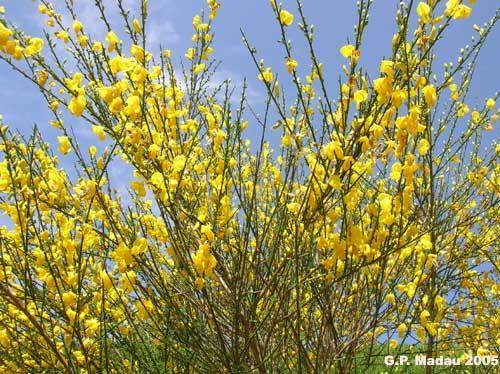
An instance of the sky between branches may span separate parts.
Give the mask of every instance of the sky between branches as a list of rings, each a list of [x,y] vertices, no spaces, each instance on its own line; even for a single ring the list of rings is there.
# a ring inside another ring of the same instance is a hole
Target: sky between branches
[[[253,46],[257,47],[259,58],[264,58],[266,66],[270,66],[280,75],[285,93],[290,84],[284,71],[284,50],[278,43],[279,27],[266,0],[225,0],[215,23],[214,57],[222,63],[214,78],[217,84],[230,77],[237,88],[241,87],[244,77],[248,78],[248,100],[257,113],[262,108],[265,98],[265,90],[257,78],[257,71],[242,41],[240,28],[244,30]],[[333,90],[338,91],[338,79],[344,59],[340,55],[339,48],[353,39],[353,27],[357,21],[356,4],[354,0],[312,0],[303,2],[309,24],[315,24],[315,44],[319,61],[324,63],[324,77]],[[28,134],[35,123],[41,128],[46,140],[56,146],[56,136],[61,134],[49,125],[50,113],[35,86],[15,73],[5,64],[0,64],[0,110],[4,123],[9,124],[12,129]],[[202,0],[150,0],[150,17],[147,31],[150,51],[157,54],[160,46],[171,49],[177,63],[191,45],[192,17],[199,13],[205,4]],[[399,1],[391,0],[374,0],[369,24],[362,47],[360,64],[366,68],[372,79],[377,78],[380,59],[390,54],[392,34],[396,31],[394,18]],[[470,19],[453,22],[445,41],[439,43],[439,62],[456,62],[460,49],[470,42],[472,36],[478,33],[471,28],[473,24],[481,25],[490,19],[499,4],[494,0],[477,0]],[[482,51],[468,103],[472,107],[495,93],[499,85],[498,67],[500,62],[498,47],[500,43],[500,29],[496,27]],[[0,3],[5,6],[7,17],[32,36],[41,36],[45,17],[37,12],[37,3],[29,0],[7,0]],[[83,22],[86,32],[92,34],[93,38],[103,40],[106,33],[95,8],[93,0],[74,0],[79,19]],[[283,1],[284,7],[296,14],[296,23],[288,30],[293,43],[293,55],[299,62],[298,72],[303,76],[309,73],[308,55],[302,34],[296,25],[298,18],[294,0]],[[65,123],[73,126],[82,147],[98,142],[89,125],[71,116],[65,116]],[[105,0],[109,15],[117,34],[123,30],[114,0]],[[126,0],[125,4],[135,16],[139,14],[140,0]],[[249,137],[256,136],[259,126],[249,127]],[[116,177],[122,181],[124,170],[115,169]],[[70,165],[70,157],[61,157],[65,167]],[[498,138],[498,131],[495,126],[490,139]],[[55,4],[61,9],[62,0],[56,0]],[[442,77],[442,67],[438,68],[438,78]],[[122,33],[119,37],[126,39],[126,34]]]

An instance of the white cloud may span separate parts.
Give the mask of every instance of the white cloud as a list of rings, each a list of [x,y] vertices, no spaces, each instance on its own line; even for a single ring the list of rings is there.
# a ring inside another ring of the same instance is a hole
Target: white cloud
[[[177,42],[180,38],[172,22],[168,19],[168,15],[173,14],[175,4],[171,1],[154,1],[149,3],[148,14],[148,19],[146,27],[147,42],[149,46],[148,49],[153,51],[161,45],[165,48]],[[99,12],[92,1],[75,1],[75,6],[78,17],[82,22],[87,32],[91,34],[93,38],[102,39],[106,36],[106,29],[103,21],[101,20]],[[121,31],[124,27],[124,22],[116,5],[112,4],[105,8],[106,15],[113,29]],[[139,17],[140,11],[140,3],[136,0],[125,0],[123,3],[125,11],[130,11],[130,17]]]
[[[153,51],[161,46],[163,48],[167,48],[174,44],[178,42],[180,38],[179,34],[177,33],[173,24],[169,22],[162,22],[152,21],[147,28],[146,32],[147,38],[148,49]]]

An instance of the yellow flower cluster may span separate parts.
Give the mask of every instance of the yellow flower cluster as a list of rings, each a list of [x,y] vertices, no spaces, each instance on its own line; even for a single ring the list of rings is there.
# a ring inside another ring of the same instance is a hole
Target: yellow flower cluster
[[[263,63],[245,35],[244,40],[257,69],[253,80],[265,89],[265,115],[259,116],[245,95],[234,101],[230,85],[213,88],[212,26],[221,5],[215,0],[207,0],[206,16],[195,15],[190,45],[183,48],[182,75],[168,49],[156,56],[148,50],[147,1],[142,0],[136,18],[119,6],[127,30],[108,30],[101,41],[95,39],[77,18],[67,27],[51,3],[39,6],[53,39],[75,63],[76,71],[55,66],[43,54],[44,40],[26,36],[2,20],[0,24],[0,51],[2,59],[27,59],[17,66],[40,88],[51,112],[59,155],[53,155],[38,128],[25,140],[0,123],[0,211],[10,222],[0,228],[0,373],[53,372],[108,373],[171,372],[351,372],[360,354],[386,355],[388,349],[425,348],[429,352],[477,347],[482,355],[493,354],[499,343],[498,282],[498,202],[500,175],[498,143],[482,152],[481,134],[492,129],[498,118],[497,95],[475,104],[467,99],[472,71],[464,63],[435,76],[434,42],[452,21],[470,17],[471,8],[458,0],[445,1],[444,9],[434,1],[420,1],[411,12],[398,11],[391,55],[382,60],[373,80],[364,71],[361,58],[370,2],[361,0],[353,44],[346,44],[337,51],[344,58],[340,78],[332,83],[314,48],[313,27],[307,24],[300,1],[294,13],[271,0],[285,55],[278,67]],[[303,32],[310,52],[306,59],[296,54],[289,36],[294,24]],[[81,118],[74,126],[87,126],[95,144],[86,144],[65,123],[67,113]],[[479,51],[491,29],[485,28],[471,51]],[[105,23],[111,25],[104,10],[97,6]],[[65,165],[75,159],[76,173]],[[253,145],[256,129],[263,130]]]

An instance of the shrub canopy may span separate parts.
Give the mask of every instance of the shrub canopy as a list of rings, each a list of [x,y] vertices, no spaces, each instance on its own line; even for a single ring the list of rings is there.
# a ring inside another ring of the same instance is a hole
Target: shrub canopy
[[[229,81],[216,85],[212,27],[221,4],[208,0],[205,10],[193,18],[193,44],[185,51],[148,51],[147,33],[148,5],[144,0],[129,12],[121,1],[95,1],[95,11],[107,29],[105,40],[96,40],[80,20],[70,0],[55,4],[40,0],[38,9],[46,18],[45,35],[29,36],[9,21],[9,12],[0,18],[0,59],[38,87],[54,118],[50,123],[60,131],[57,145],[46,144],[39,126],[30,134],[17,133],[0,124],[0,209],[11,221],[0,229],[0,373],[137,373],[198,372],[202,373],[365,372],[385,354],[413,353],[461,355],[470,350],[479,355],[498,355],[500,323],[499,312],[499,144],[484,142],[482,134],[492,130],[498,116],[497,94],[482,101],[468,99],[479,52],[499,19],[498,9],[487,24],[476,28],[474,41],[461,51],[456,64],[437,65],[436,48],[454,35],[448,33],[449,26],[470,16],[473,1],[448,0],[406,1],[397,4],[391,54],[381,61],[378,76],[368,77],[360,62],[372,1],[357,1],[358,22],[351,42],[338,50],[345,62],[338,77],[326,77],[316,52],[314,32],[299,1],[286,7],[271,0],[269,11],[275,14],[284,61],[281,66],[268,66],[243,32],[243,41],[256,68],[253,78],[265,87],[262,110],[257,114],[248,100],[246,83],[238,95]],[[77,120],[94,132],[96,145],[82,145],[71,124]],[[293,27],[301,31],[309,55],[296,55],[288,34]],[[126,168],[134,174],[130,180],[112,180],[112,168]],[[118,11],[123,27],[112,31],[108,12]],[[74,161],[75,171],[62,166],[61,159]],[[270,134],[279,134],[280,142],[270,141]]]

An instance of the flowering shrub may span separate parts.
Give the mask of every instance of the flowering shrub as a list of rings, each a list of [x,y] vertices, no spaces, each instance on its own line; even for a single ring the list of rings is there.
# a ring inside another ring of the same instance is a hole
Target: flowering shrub
[[[243,40],[256,67],[256,76],[266,90],[265,111],[258,116],[249,108],[245,85],[239,98],[233,97],[230,82],[214,86],[213,25],[220,5],[216,0],[208,0],[206,12],[193,18],[193,43],[183,56],[182,71],[173,62],[174,51],[147,51],[147,0],[129,13],[121,2],[95,1],[95,9],[108,29],[105,40],[95,40],[79,19],[70,0],[56,5],[40,0],[38,10],[47,18],[44,37],[28,36],[8,21],[8,13],[0,21],[0,59],[38,87],[54,118],[50,123],[60,131],[57,145],[47,145],[37,127],[30,136],[15,133],[1,124],[0,209],[12,223],[0,228],[0,373],[39,373],[282,372],[363,372],[383,354],[423,351],[430,357],[441,352],[473,349],[480,355],[497,354],[500,345],[498,212],[500,167],[497,162],[500,146],[482,141],[483,132],[492,130],[497,119],[496,96],[477,102],[467,101],[477,56],[499,18],[499,11],[482,27],[476,27],[477,38],[461,52],[457,64],[447,64],[438,79],[435,48],[447,38],[450,25],[470,16],[473,1],[439,0],[401,2],[398,6],[391,55],[382,60],[377,77],[368,77],[359,63],[372,0],[357,1],[358,21],[353,41],[338,50],[345,62],[338,83],[328,81],[316,53],[313,28],[307,21],[300,1],[287,7],[270,0],[285,57],[282,66],[267,66],[244,33]],[[83,147],[63,118],[78,117],[104,146]],[[309,52],[307,56],[296,55],[288,35],[292,27],[301,30]],[[110,169],[121,164],[134,172],[131,181],[111,181]],[[112,30],[104,7],[117,7],[125,28]],[[60,165],[63,157],[75,158],[76,175]],[[259,134],[257,146],[252,148],[247,133]],[[116,189],[116,183],[126,183],[131,197]],[[281,134],[280,145],[268,140],[271,132]],[[310,70],[303,78],[298,69],[305,66]]]

